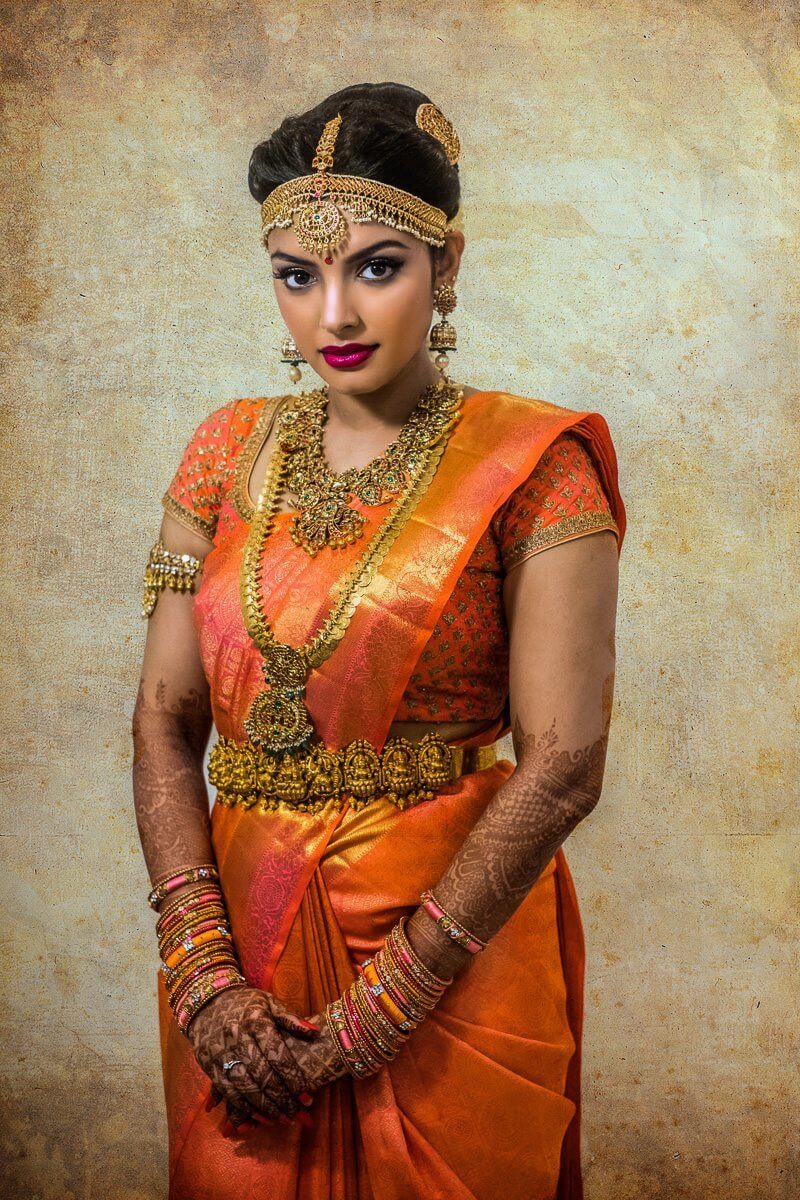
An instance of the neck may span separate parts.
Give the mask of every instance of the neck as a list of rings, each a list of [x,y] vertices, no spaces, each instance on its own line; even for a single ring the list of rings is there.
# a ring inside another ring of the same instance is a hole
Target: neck
[[[328,420],[332,416],[338,424],[355,432],[365,432],[380,428],[399,429],[407,420],[425,389],[439,379],[439,373],[427,356],[427,351],[423,348],[393,379],[380,388],[369,392],[353,393],[341,391],[329,385]]]

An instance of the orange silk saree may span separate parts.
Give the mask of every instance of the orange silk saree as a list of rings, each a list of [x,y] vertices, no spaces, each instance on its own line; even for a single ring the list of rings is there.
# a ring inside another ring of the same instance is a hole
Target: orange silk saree
[[[509,921],[459,976],[394,1061],[366,1080],[346,1076],[316,1093],[311,1128],[274,1122],[227,1141],[219,1132],[225,1105],[204,1112],[209,1083],[170,1013],[162,977],[158,975],[159,1019],[169,1135],[169,1200],[553,1200],[580,1200],[582,1193],[579,1151],[580,1079],[584,950],[578,905],[564,854],[559,850]],[[486,769],[462,777],[404,813],[382,798],[359,810],[329,807],[313,815],[283,806],[272,812],[215,805],[211,814],[213,843],[239,956],[248,983],[274,993],[301,1016],[318,1013],[355,980],[355,965],[376,952],[399,917],[416,909],[421,891],[438,880],[490,800],[515,767],[502,759]],[[365,592],[340,645],[309,678],[305,701],[318,732],[330,749],[362,736],[382,748],[410,675],[464,564],[497,508],[527,476],[555,437],[569,427],[590,441],[623,540],[625,521],[613,444],[604,418],[493,390],[468,397],[434,477]],[[229,520],[206,559],[193,614],[218,734],[244,741],[243,722],[252,699],[263,686],[259,654],[246,634],[239,599],[239,574],[247,524]],[[365,543],[310,558],[288,537],[289,514],[279,514],[264,551],[263,606],[278,640],[299,645],[321,628],[340,576],[362,552]],[[508,730],[501,715],[492,727],[459,745],[487,744]],[[369,537],[386,510],[362,507]]]

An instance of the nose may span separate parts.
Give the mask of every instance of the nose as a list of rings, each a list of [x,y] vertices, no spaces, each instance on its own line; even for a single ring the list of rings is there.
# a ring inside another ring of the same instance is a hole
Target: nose
[[[351,291],[344,282],[338,279],[329,279],[324,288],[323,308],[321,319],[323,328],[336,338],[341,338],[343,331],[355,329],[359,324],[359,317],[353,306]]]

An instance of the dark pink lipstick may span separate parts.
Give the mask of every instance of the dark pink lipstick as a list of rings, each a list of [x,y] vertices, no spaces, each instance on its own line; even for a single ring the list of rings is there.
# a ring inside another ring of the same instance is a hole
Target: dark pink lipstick
[[[377,347],[377,344],[370,346],[357,343],[349,343],[341,346],[331,345],[321,348],[321,352],[328,364],[339,369],[348,369],[359,366],[368,359]]]

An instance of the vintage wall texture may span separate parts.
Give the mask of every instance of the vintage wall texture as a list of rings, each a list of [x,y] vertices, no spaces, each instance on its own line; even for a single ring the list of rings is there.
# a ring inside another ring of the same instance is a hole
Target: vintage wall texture
[[[1,1193],[30,1200],[154,1200],[165,1195],[165,1134],[155,1011],[156,946],[132,804],[130,722],[145,628],[139,616],[141,569],[161,519],[159,500],[195,423],[225,400],[289,387],[275,349],[283,332],[245,178],[250,149],[283,119],[349,82],[392,79],[420,86],[451,116],[461,136],[467,248],[460,275],[458,379],[603,411],[615,436],[630,524],[621,564],[617,691],[603,800],[566,846],[581,899],[588,947],[584,1140],[587,1200],[675,1197],[777,1200],[797,1195],[797,635],[798,381],[797,374],[798,20],[791,3],[664,0],[287,4],[188,0],[181,5],[19,1],[2,5],[5,155],[4,494],[6,521],[3,775],[4,1037]]]

